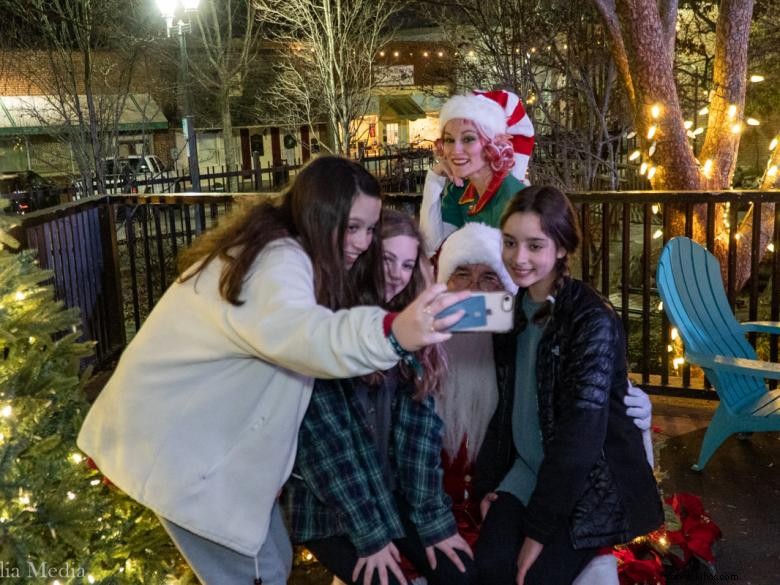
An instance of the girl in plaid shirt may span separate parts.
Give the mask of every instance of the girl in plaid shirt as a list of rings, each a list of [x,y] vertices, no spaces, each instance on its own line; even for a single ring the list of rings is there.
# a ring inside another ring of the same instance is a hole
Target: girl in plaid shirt
[[[443,490],[441,465],[442,423],[435,411],[433,395],[439,388],[444,368],[439,349],[434,346],[417,353],[417,359],[424,364],[424,376],[417,380],[405,365],[368,377],[343,381],[318,380],[301,428],[295,466],[282,498],[294,542],[304,543],[324,565],[346,583],[391,585],[407,583],[400,566],[400,552],[434,585],[467,585],[473,576],[472,549],[458,533],[449,498]],[[422,240],[411,217],[391,210],[384,210],[382,231],[386,306],[393,311],[409,303],[429,280],[429,267],[419,252]]]

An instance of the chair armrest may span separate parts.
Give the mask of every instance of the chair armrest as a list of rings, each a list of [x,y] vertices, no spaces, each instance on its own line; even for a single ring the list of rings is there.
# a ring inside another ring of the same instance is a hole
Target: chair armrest
[[[741,324],[745,332],[754,332],[780,335],[780,322],[774,321],[753,321],[749,322],[743,322]]]
[[[730,357],[719,355],[705,355],[692,352],[686,352],[686,358],[691,362],[701,367],[767,379],[775,379],[780,380],[780,364],[758,360]]]

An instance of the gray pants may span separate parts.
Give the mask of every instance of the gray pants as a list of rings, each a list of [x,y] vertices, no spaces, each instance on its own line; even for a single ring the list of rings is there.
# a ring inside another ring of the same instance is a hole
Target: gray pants
[[[256,557],[246,556],[195,534],[161,517],[158,517],[175,544],[203,585],[252,585],[257,578],[262,578],[262,585],[285,585],[291,570],[292,560],[292,549],[287,531],[284,525],[279,505],[276,503],[272,511],[268,537]]]

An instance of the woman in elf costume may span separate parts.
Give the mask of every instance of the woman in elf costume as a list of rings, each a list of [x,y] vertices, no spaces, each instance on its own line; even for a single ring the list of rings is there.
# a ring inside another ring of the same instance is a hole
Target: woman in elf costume
[[[499,90],[488,92],[475,91],[471,94],[454,96],[443,105],[440,114],[440,138],[437,142],[439,160],[427,174],[420,214],[420,223],[429,256],[435,254],[447,236],[467,223],[476,222],[496,227],[507,203],[515,193],[523,187],[534,140],[533,126],[518,97],[510,92]]]

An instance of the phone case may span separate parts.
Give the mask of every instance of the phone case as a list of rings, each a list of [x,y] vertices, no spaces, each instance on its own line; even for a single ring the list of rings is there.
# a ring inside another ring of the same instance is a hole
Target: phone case
[[[475,332],[479,331],[488,332],[502,332],[510,330],[513,324],[514,304],[514,296],[507,292],[475,293],[470,297],[439,313],[436,318],[441,318],[453,313],[462,308],[466,313],[463,318],[450,328],[449,331],[456,332]]]

